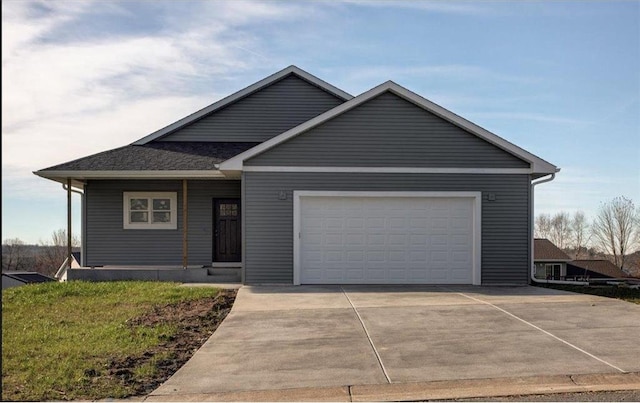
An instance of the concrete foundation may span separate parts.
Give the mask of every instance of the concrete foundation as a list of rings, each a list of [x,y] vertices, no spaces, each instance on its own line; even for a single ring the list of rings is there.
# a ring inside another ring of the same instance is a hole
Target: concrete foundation
[[[157,267],[133,268],[90,268],[68,269],[66,273],[66,281],[80,280],[85,281],[122,281],[129,280],[152,281],[162,281],[188,283],[225,283],[240,282],[240,269],[194,268],[159,268]]]

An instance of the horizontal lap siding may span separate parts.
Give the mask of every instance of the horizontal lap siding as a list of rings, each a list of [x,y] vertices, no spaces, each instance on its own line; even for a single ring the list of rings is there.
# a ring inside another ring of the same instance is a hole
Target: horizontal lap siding
[[[86,214],[85,265],[91,266],[112,265],[182,265],[182,182],[173,180],[141,181],[104,181],[90,181],[86,187]],[[240,198],[240,181],[221,181],[189,180],[188,184],[189,254],[189,265],[210,265],[212,258],[212,199],[217,198]],[[177,212],[178,230],[123,230],[123,191],[168,191],[177,192],[178,199]]]
[[[333,95],[295,76],[289,76],[280,81],[187,126],[159,140],[160,141],[175,141],[262,142],[320,114],[344,102]]]
[[[529,175],[479,175],[377,174],[281,173],[245,172],[245,233],[246,251],[244,260],[246,283],[293,283],[293,190],[389,191],[482,191],[482,284],[496,283],[527,284],[529,269]],[[278,200],[280,191],[286,192],[287,200]],[[488,192],[495,195],[495,201],[487,200]]]
[[[373,99],[269,150],[247,161],[245,165],[302,166],[428,167],[505,168],[529,168],[528,163],[437,116],[391,93],[385,93]]]

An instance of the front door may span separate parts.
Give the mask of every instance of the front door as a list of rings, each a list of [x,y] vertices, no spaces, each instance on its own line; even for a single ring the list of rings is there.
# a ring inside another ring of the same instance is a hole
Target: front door
[[[240,199],[221,199],[219,200],[214,200],[214,237],[213,242],[214,256],[214,262],[241,262],[241,224],[240,203]]]

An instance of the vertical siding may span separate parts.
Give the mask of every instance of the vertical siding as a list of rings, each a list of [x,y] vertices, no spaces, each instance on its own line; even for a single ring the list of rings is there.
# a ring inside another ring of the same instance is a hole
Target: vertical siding
[[[530,179],[528,175],[473,175],[383,174],[277,173],[245,172],[244,177],[246,187],[244,205],[246,253],[244,259],[246,283],[293,283],[293,190],[404,191],[482,191],[482,284],[527,284],[529,272],[529,187]],[[287,200],[279,200],[278,195],[282,191],[288,192]],[[495,195],[494,202],[487,199],[489,192]]]
[[[445,120],[391,93],[387,92],[351,110],[265,152],[247,161],[246,165],[334,166],[420,167],[529,168],[528,163]]]
[[[289,76],[245,98],[211,114],[157,141],[173,141],[262,142],[320,114],[344,102],[335,96],[321,89],[294,75]]]
[[[168,180],[145,181],[139,180],[120,181],[110,180],[103,181],[91,181],[87,184],[85,192],[86,216],[85,265],[91,266],[114,265],[182,265],[182,181]],[[212,258],[213,211],[212,202],[213,198],[240,198],[240,181],[220,181],[190,180],[188,184],[189,234],[189,265],[210,265]],[[123,230],[123,191],[173,191],[177,193],[178,205],[177,230]]]

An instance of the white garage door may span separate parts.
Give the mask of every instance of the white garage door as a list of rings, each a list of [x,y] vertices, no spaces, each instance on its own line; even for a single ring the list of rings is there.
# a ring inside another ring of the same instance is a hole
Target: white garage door
[[[466,284],[479,283],[474,277],[474,197],[370,197],[348,196],[302,196],[298,198],[299,239],[297,243],[299,284]]]

